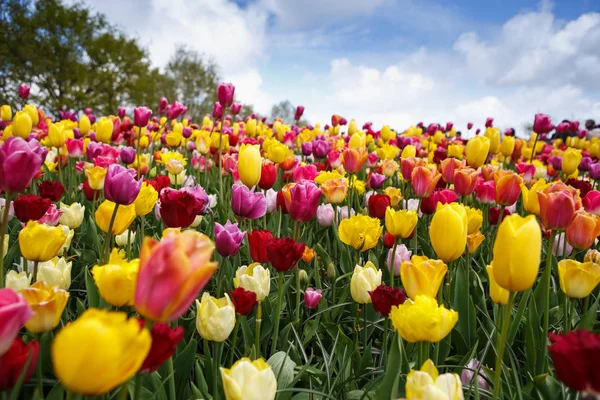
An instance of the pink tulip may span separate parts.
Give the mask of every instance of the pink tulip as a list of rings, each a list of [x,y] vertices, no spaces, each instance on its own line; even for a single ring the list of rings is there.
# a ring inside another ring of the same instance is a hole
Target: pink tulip
[[[516,168],[518,173],[519,173],[527,183],[529,183],[533,177],[536,171],[536,167],[533,164],[529,163],[521,163],[521,162],[516,164]]]
[[[477,184],[476,189],[476,196],[478,200],[482,203],[486,204],[490,204],[494,203],[495,199],[495,181],[491,180],[492,181],[485,181],[482,179],[480,179]]]
[[[163,114],[166,112],[168,105],[168,101],[166,97],[161,97],[160,101],[159,102],[159,114]]]
[[[242,232],[239,228],[237,223],[233,224],[229,220],[223,225],[215,222],[215,244],[217,252],[224,257],[228,257],[236,255],[239,252],[241,244],[247,232]]]
[[[64,212],[57,208],[55,204],[51,204],[50,208],[49,208],[43,216],[37,221],[41,224],[45,224],[51,226],[57,226],[60,218],[63,213]]]
[[[590,213],[596,215],[600,215],[600,191],[592,190],[586,194],[586,195],[582,200],[582,204],[585,210]]]
[[[23,100],[27,100],[29,98],[30,92],[30,87],[26,84],[20,84],[19,87],[19,95]]]
[[[136,107],[134,110],[134,122],[135,126],[140,127],[144,127],[147,125],[149,120],[152,113],[152,112],[149,108],[145,107]]]
[[[8,288],[0,289],[0,357],[8,350],[24,324],[27,321],[34,315],[34,313],[24,298],[12,289]]]
[[[238,103],[233,103],[232,106],[232,112],[235,116],[236,115],[240,113],[242,108],[242,104]]]
[[[535,115],[533,127],[533,131],[539,134],[545,134],[550,132],[554,128],[552,124],[551,119],[548,115],[539,113]]]
[[[301,118],[303,114],[305,109],[304,106],[300,105],[296,108],[296,110],[294,118],[297,121]]]
[[[213,106],[213,112],[212,114],[214,119],[221,119],[223,115],[223,109],[222,105],[218,102],[215,102]]]
[[[126,110],[125,107],[119,107],[118,110],[118,114],[119,118],[123,119],[124,118],[126,114]]]
[[[34,176],[39,172],[44,159],[40,151],[35,147],[21,138],[13,136],[8,138],[0,149],[0,189],[8,192],[17,193],[21,192],[27,187]]]
[[[66,141],[67,150],[70,158],[79,158],[83,157],[84,144],[84,140],[82,139],[75,139],[68,138]]]
[[[322,297],[322,291],[319,289],[307,288],[305,291],[304,298],[305,304],[308,309],[313,309],[317,307]]]
[[[230,107],[233,103],[234,94],[235,90],[235,86],[230,83],[222,83],[218,85],[217,92],[217,97],[220,104],[225,108]]]
[[[140,192],[142,181],[137,181],[135,178],[136,174],[135,170],[126,168],[118,164],[113,164],[108,167],[105,179],[104,188],[104,194],[107,200],[123,205],[128,205],[134,202]]]
[[[396,246],[396,250],[393,263],[393,272],[395,276],[400,276],[400,269],[402,262],[410,260],[412,253],[404,244],[399,244],[401,245]],[[387,261],[387,266],[389,271],[392,271],[392,262],[393,248],[390,248],[388,252]]]
[[[316,166],[312,164],[308,164],[303,166],[299,165],[294,169],[293,176],[294,182],[298,182],[302,180],[306,180],[313,181],[318,174]]]
[[[244,185],[233,185],[232,190],[232,199],[231,204],[233,212],[237,215],[241,217],[253,219],[259,218],[265,215],[267,210],[267,202],[265,196],[259,192],[253,192]]]
[[[303,222],[307,222],[313,219],[316,215],[322,191],[314,182],[305,180],[300,182],[290,189],[290,195],[291,199],[290,204],[286,204],[290,216],[294,221]]]

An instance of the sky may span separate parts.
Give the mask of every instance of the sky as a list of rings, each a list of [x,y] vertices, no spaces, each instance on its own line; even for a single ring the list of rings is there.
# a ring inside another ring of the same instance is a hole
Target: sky
[[[149,52],[152,63],[158,67],[165,66],[176,45],[183,44],[214,59],[224,80],[236,85],[236,100],[253,105],[260,114],[268,114],[273,104],[285,100],[305,106],[305,117],[312,123],[327,123],[334,113],[359,123],[373,122],[375,130],[384,124],[402,130],[421,121],[444,123],[451,121],[463,132],[468,121],[482,127],[487,117],[494,117],[496,126],[503,128],[514,127],[520,134],[538,111],[550,114],[554,120],[600,118],[600,0],[558,0],[554,1],[500,0],[295,0],[83,0],[92,8],[107,15],[116,26],[137,39]]]

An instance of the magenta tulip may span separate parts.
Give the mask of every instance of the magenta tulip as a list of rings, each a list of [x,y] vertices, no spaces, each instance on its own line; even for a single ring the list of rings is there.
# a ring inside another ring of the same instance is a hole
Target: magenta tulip
[[[230,107],[233,103],[234,94],[235,90],[235,86],[230,83],[222,83],[218,85],[217,92],[217,97],[220,104],[225,108]]]
[[[22,138],[13,136],[8,138],[0,149],[0,189],[8,192],[17,193],[22,192],[29,184],[35,175],[39,172],[44,159],[42,157],[43,153]]]
[[[233,185],[232,190],[232,201],[231,203],[233,212],[237,215],[241,217],[252,219],[260,218],[266,214],[267,206],[267,202],[265,196],[259,192],[253,192],[244,185]]]
[[[322,296],[322,291],[319,289],[307,288],[305,292],[304,297],[305,304],[308,309],[312,309],[316,308],[321,300]]]
[[[303,222],[307,222],[313,219],[316,215],[322,191],[318,188],[314,182],[305,180],[298,183],[290,190],[291,198],[291,202],[288,208],[289,214],[294,221]]]
[[[535,115],[533,127],[533,131],[539,134],[549,133],[554,127],[552,124],[550,116],[543,114],[539,113]]]
[[[147,107],[136,107],[134,110],[134,122],[135,126],[140,127],[145,127],[148,123],[149,120],[152,113],[151,109]]]
[[[29,98],[30,92],[30,87],[26,84],[20,84],[19,87],[19,95],[23,100],[27,100]]]
[[[247,232],[242,232],[239,228],[237,223],[233,224],[228,220],[224,226],[218,223],[215,223],[215,246],[217,251],[221,256],[226,257],[234,256],[239,252],[241,244]]]
[[[138,195],[141,188],[142,181],[137,181],[135,178],[136,174],[135,170],[126,168],[117,164],[111,164],[108,168],[105,178],[104,189],[104,194],[106,199],[118,204],[124,205],[128,205],[134,202]]]
[[[34,314],[27,302],[23,297],[12,289],[8,288],[0,289],[0,357],[10,348],[12,343],[17,336],[21,328]]]

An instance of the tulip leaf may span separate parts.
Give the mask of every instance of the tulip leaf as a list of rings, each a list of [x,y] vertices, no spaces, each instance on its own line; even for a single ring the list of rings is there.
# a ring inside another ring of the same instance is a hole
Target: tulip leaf
[[[511,326],[509,332],[508,341],[509,346],[512,344],[517,333],[519,327],[523,319],[523,315],[528,308],[528,303],[532,292],[530,289],[525,291],[519,302],[517,306],[517,311],[511,322]]]
[[[64,389],[60,383],[57,383],[48,394],[45,398],[47,400],[63,400],[65,396],[65,394]]]
[[[594,302],[580,320],[577,326],[577,329],[585,329],[592,330],[597,317],[597,310],[599,305],[600,299],[600,294]]]
[[[459,348],[459,353],[463,354],[471,348],[475,340],[476,328],[476,312],[471,297],[466,294],[471,292],[469,287],[471,282],[469,278],[470,270],[466,263],[460,263],[455,273],[453,282],[454,286],[453,291],[453,295],[452,308],[458,312],[459,317],[456,329],[460,335],[454,335],[453,338],[459,338],[456,344],[462,345],[463,349]]]
[[[177,398],[185,398],[189,397],[185,393],[190,390],[188,385],[189,377],[195,361],[195,356],[197,345],[196,339],[192,339],[182,351],[177,356],[173,361],[175,373],[175,382],[177,393]]]
[[[85,283],[88,301],[88,306],[91,308],[97,308],[100,302],[100,298],[98,290],[93,278],[90,272],[86,267],[85,274]]]
[[[358,376],[362,375],[367,369],[373,365],[372,349],[372,345],[370,342],[365,348],[359,363],[358,368],[356,374]]]
[[[540,397],[545,400],[559,400],[563,398],[563,392],[561,384],[553,377],[547,374],[542,374],[544,375],[539,375],[534,378],[534,386],[538,392]]]
[[[388,400],[397,398],[396,392],[397,388],[397,382],[401,372],[401,361],[402,357],[400,345],[400,339],[398,335],[394,335],[392,339],[384,377],[378,391],[379,399],[382,400]]]
[[[273,355],[268,359],[267,363],[271,366],[274,373],[277,378],[277,388],[282,389],[287,388],[294,378],[294,370],[297,364],[283,351],[279,351]]]

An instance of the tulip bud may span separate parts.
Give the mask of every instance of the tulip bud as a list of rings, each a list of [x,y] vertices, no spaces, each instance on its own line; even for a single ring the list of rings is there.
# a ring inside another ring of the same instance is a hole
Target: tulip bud
[[[337,274],[335,265],[333,263],[329,263],[327,266],[327,276],[329,280],[333,280],[336,278]]]
[[[300,268],[299,275],[299,279],[301,287],[306,287],[309,281],[307,272],[305,270],[301,269]]]

